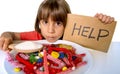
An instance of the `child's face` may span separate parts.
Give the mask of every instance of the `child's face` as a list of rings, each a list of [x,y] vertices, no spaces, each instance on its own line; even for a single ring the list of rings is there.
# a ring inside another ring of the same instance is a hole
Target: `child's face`
[[[54,42],[58,40],[58,39],[62,37],[64,31],[64,27],[62,22],[60,21],[54,21],[50,18],[52,17],[49,17],[48,20],[41,20],[40,22],[40,26],[41,32],[43,36],[46,40],[50,42]]]

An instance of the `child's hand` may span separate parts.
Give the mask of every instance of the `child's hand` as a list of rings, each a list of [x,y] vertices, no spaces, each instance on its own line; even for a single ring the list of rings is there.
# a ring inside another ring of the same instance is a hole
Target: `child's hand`
[[[103,13],[97,13],[94,17],[98,18],[101,22],[108,24],[114,21],[114,18],[110,16],[102,14]]]
[[[8,45],[14,40],[10,37],[12,36],[10,36],[6,34],[7,35],[1,35],[0,40],[0,49],[4,50],[4,51],[8,50]]]

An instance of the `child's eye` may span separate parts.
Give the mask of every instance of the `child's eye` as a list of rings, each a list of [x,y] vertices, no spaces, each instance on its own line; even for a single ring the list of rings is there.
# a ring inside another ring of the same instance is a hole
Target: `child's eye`
[[[45,20],[45,21],[42,22],[45,24],[47,24],[49,22]]]
[[[42,20],[42,24],[44,25],[48,24],[48,21],[46,20]]]
[[[59,21],[58,22],[57,20],[56,25],[59,26],[63,25],[63,23]]]

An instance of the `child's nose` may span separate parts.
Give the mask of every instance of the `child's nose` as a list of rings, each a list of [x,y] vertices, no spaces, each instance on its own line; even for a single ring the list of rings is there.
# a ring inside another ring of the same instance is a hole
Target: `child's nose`
[[[53,24],[49,24],[48,32],[50,33],[54,33],[55,32],[55,28]]]

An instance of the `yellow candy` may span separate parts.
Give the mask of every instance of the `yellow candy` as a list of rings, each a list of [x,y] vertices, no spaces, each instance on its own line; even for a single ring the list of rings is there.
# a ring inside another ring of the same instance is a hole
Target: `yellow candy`
[[[62,68],[62,72],[63,71],[67,70],[67,67],[66,66]]]
[[[21,68],[14,68],[15,73],[16,72],[20,72],[21,70]]]
[[[58,52],[52,51],[51,54],[51,56],[57,59],[60,55]]]
[[[69,50],[72,50],[72,46],[71,45],[59,44],[60,49],[61,48],[65,48]]]
[[[39,53],[38,54],[39,57],[43,57],[43,53],[41,52]]]

